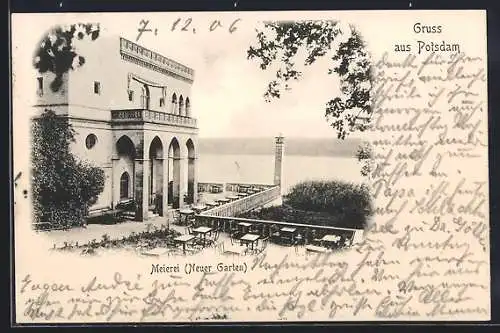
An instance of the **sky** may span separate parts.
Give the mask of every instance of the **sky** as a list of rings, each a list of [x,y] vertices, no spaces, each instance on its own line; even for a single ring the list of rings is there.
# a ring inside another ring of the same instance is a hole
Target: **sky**
[[[269,20],[312,19],[336,19],[345,27],[349,24],[355,25],[367,43],[368,50],[375,59],[399,42],[410,42],[420,37],[412,34],[412,25],[420,19],[417,11],[372,12],[354,11],[339,12],[271,12],[149,13],[128,13],[35,14],[13,17],[13,52],[20,62],[31,61],[31,54],[25,51],[19,52],[15,49],[24,50],[26,45],[35,45],[40,37],[36,31],[41,34],[57,22],[64,24],[79,22],[100,22],[102,36],[120,36],[136,42],[141,21],[148,21],[149,32],[144,32],[137,43],[194,69],[195,76],[190,99],[193,116],[198,119],[200,137],[264,137],[275,136],[280,133],[288,137],[302,137],[321,138],[336,137],[336,131],[328,124],[324,115],[326,102],[340,94],[338,77],[327,74],[329,62],[326,58],[305,69],[303,78],[292,86],[292,90],[283,94],[281,98],[266,104],[263,95],[268,84],[275,74],[272,70],[262,71],[257,61],[247,59],[247,49],[256,43],[256,28],[263,27],[261,22]],[[424,22],[446,22],[446,17],[455,17],[458,12],[426,12]],[[455,35],[458,28],[448,24],[442,37]],[[221,25],[210,33],[210,26],[217,19]],[[237,19],[235,32],[229,33],[229,26]],[[469,31],[460,31],[460,38],[468,38]],[[455,25],[461,20],[452,20]],[[175,21],[179,21],[177,25],[172,29]]]
[[[191,67],[196,71],[191,94],[193,116],[198,118],[200,137],[251,137],[274,136],[280,133],[286,136],[299,137],[335,137],[335,132],[328,124],[324,116],[325,104],[328,100],[339,93],[337,77],[327,74],[327,67],[322,64],[316,64],[304,72],[304,77],[294,85],[291,91],[284,93],[280,99],[274,99],[269,103],[265,101],[263,96],[268,84],[276,72],[270,69],[265,71],[260,69],[258,60],[247,60],[247,51],[250,45],[254,45],[256,41],[255,23],[245,25],[243,21],[239,21],[237,31],[230,35],[225,29],[204,34],[203,39],[194,34],[179,32],[176,36],[171,33],[167,37],[173,42],[163,42],[159,36],[143,35],[138,43]],[[123,37],[135,40],[137,32]],[[209,22],[197,24],[210,26]],[[172,43],[179,47],[172,48]],[[235,19],[227,21],[232,23]]]

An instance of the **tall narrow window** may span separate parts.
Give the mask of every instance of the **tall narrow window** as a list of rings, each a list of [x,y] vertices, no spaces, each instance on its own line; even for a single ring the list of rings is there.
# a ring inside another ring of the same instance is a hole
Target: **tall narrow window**
[[[120,198],[123,199],[127,199],[129,196],[129,182],[130,178],[128,173],[126,172],[125,172],[121,175],[120,182]]]
[[[101,86],[100,82],[96,81],[94,81],[94,92],[95,94],[99,94],[100,96],[101,92]]]
[[[164,107],[165,103],[165,100],[162,96],[159,100],[159,103],[160,107]]]
[[[184,102],[182,94],[179,99],[178,109],[178,113],[180,116],[184,116],[184,112],[183,107],[184,109]]]
[[[191,112],[190,107],[191,109],[190,103],[190,99],[187,97],[185,101],[185,112],[187,117],[191,117]]]
[[[38,77],[37,80],[37,92],[39,96],[42,96],[43,94],[43,77]]]
[[[176,114],[177,110],[177,97],[175,93],[172,96],[172,101],[171,99],[172,107],[172,113],[175,114]]]
[[[133,101],[134,97],[134,92],[133,90],[129,90],[128,93],[128,97],[129,101]]]

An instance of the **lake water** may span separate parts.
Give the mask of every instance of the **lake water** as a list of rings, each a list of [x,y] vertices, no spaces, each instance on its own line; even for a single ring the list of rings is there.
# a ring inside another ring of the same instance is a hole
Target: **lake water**
[[[200,154],[198,164],[198,178],[199,182],[234,182],[251,183],[272,184],[274,175],[274,155],[232,155]],[[340,157],[306,156],[290,155],[283,158],[283,169],[282,184],[286,194],[289,188],[301,181],[308,180],[338,180],[349,181],[360,183],[365,180],[360,173],[360,165],[356,158]]]

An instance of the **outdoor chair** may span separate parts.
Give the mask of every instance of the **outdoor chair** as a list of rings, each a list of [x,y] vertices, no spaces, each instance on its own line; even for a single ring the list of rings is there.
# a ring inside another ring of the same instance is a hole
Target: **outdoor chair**
[[[305,239],[303,235],[299,233],[295,237],[295,241],[297,245],[304,245],[305,241]]]
[[[254,250],[254,254],[259,254],[263,252],[266,248],[268,244],[269,240],[269,237],[266,237],[259,240],[259,246]]]
[[[275,243],[280,244],[281,242],[281,235],[279,229],[279,227],[275,225],[274,224],[271,228],[271,231],[270,240],[274,242]]]
[[[242,236],[240,232],[238,231],[235,232],[230,234],[231,245],[232,244],[238,244],[240,243],[240,239],[238,239]]]
[[[196,217],[191,216],[189,218],[188,216],[187,223],[189,225],[191,225],[196,227],[197,226],[197,222],[195,218]]]
[[[191,226],[187,226],[189,227],[186,227],[186,234],[192,235],[193,234],[193,230]]]
[[[259,226],[255,224],[252,224],[249,229],[249,232],[253,234],[260,234],[259,231]]]
[[[212,238],[207,239],[207,247],[212,246],[216,246],[219,238],[219,232],[217,229],[213,234]]]
[[[179,211],[178,210],[174,210],[172,213],[172,219],[174,224],[179,225],[181,224],[181,215]]]

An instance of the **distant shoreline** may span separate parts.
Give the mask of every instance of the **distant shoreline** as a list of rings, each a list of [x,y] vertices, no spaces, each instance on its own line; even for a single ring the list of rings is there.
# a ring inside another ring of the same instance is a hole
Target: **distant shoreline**
[[[329,138],[322,139],[302,138],[285,138],[285,156],[331,157],[355,157],[358,146],[362,141],[359,139],[351,139],[341,140]],[[274,138],[199,138],[199,153],[204,154],[235,155],[274,155]]]

